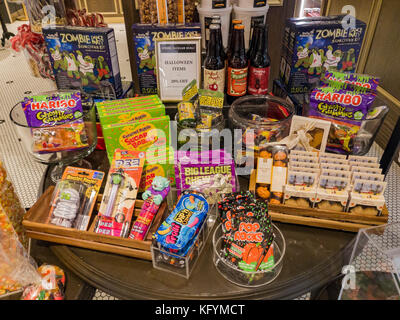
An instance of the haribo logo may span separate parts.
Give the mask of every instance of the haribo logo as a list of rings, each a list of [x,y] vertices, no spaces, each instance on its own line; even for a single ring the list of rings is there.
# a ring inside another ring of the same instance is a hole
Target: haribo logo
[[[72,99],[63,99],[61,100],[40,101],[37,102],[32,100],[31,104],[31,111],[47,109],[46,110],[54,109],[75,108],[77,103],[76,100]]]

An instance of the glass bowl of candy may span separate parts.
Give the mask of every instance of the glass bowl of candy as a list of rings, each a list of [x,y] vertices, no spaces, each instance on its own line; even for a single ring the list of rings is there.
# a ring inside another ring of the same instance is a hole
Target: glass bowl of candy
[[[78,167],[91,168],[90,162],[82,160],[93,152],[97,144],[96,112],[94,100],[88,95],[77,91],[52,91],[25,98],[14,106],[10,112],[10,119],[14,124],[19,138],[26,150],[32,157],[36,161],[47,165],[56,164],[51,173],[52,181],[56,182],[60,179],[65,166],[73,164]]]
[[[249,152],[254,152],[256,157],[258,150],[269,143],[277,142],[288,136],[290,132],[290,127],[292,118],[295,113],[295,108],[293,104],[281,98],[270,95],[253,95],[239,98],[232,103],[228,116],[229,120],[229,126],[233,131],[235,150],[242,150],[243,154],[236,154],[236,158],[241,157],[245,152],[247,157]]]
[[[279,275],[283,266],[283,260],[286,249],[286,244],[282,233],[275,224],[271,224],[271,230],[274,236],[271,243],[266,242],[266,245],[250,241],[241,241],[237,243],[231,242],[227,242],[224,235],[222,223],[215,230],[213,236],[213,262],[217,270],[224,278],[232,283],[242,287],[252,288],[267,285],[276,279]]]

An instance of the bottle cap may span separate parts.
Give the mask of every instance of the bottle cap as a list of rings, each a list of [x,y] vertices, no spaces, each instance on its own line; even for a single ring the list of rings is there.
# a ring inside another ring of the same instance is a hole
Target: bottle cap
[[[242,20],[240,19],[233,19],[232,22],[232,24],[242,24]]]

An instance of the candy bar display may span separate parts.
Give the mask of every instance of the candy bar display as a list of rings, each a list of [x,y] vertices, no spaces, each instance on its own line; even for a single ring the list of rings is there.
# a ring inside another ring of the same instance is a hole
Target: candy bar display
[[[152,253],[153,267],[188,279],[192,272],[205,245],[205,243],[213,227],[216,218],[214,210],[212,210],[204,194],[196,191],[184,191],[178,198],[169,216],[167,217],[154,234],[154,240],[151,249]]]
[[[220,211],[221,223],[214,232],[213,239],[213,261],[218,272],[227,280],[237,285],[247,287],[255,287],[265,285],[273,281],[279,274],[282,268],[281,262],[285,252],[285,242],[279,229],[271,223],[271,218],[268,213],[268,205],[263,201],[257,201],[252,193],[248,191],[228,195],[221,200],[218,205]]]
[[[378,159],[376,157],[358,156],[348,156],[335,154],[308,152],[292,150],[290,154],[289,159],[289,168],[287,182],[284,188],[284,204],[292,207],[311,208],[316,208],[324,210],[346,212],[357,214],[377,216],[380,215],[385,204],[383,193],[386,187],[386,183],[379,167]],[[312,159],[312,162],[303,162],[299,161],[299,151],[305,157]],[[305,167],[308,163],[309,167]]]

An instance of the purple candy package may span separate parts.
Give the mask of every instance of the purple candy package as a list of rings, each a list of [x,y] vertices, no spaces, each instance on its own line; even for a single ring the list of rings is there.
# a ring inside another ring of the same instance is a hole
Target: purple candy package
[[[29,127],[48,127],[63,124],[67,122],[71,122],[74,120],[82,121],[83,109],[82,110],[81,93],[78,91],[74,92],[57,92],[46,95],[38,95],[25,97],[23,102],[21,104],[25,114],[27,122]]]
[[[237,190],[235,168],[234,161],[231,155],[223,150],[212,150],[210,151],[176,151],[176,157],[175,174],[178,196],[184,190],[196,190],[205,193],[209,202],[212,203],[215,201],[210,198],[214,198],[218,192],[222,194],[236,192]]]
[[[352,86],[360,87],[368,89],[374,91],[376,90],[379,84],[380,79],[377,77],[369,75],[352,73],[335,71],[327,71],[323,77],[322,80],[323,83],[329,84],[332,82],[343,84],[347,88],[352,88]]]
[[[362,123],[362,121],[366,119],[369,112],[376,97],[376,93],[364,87],[356,86],[350,86],[346,89],[342,89],[348,85],[344,83],[330,81],[329,84],[324,84],[311,92],[310,99],[310,104],[306,116],[331,121],[331,127],[328,139],[326,150],[331,152],[338,153],[351,154],[354,139],[357,135]]]

